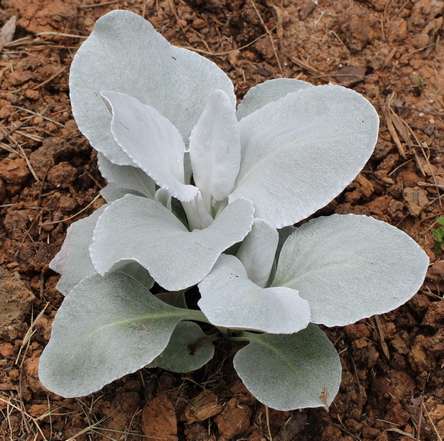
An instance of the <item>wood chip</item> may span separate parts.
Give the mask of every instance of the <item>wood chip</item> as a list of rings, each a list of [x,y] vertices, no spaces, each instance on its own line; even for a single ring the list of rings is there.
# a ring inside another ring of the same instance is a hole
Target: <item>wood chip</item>
[[[336,79],[340,84],[346,87],[349,87],[356,84],[364,79],[367,68],[365,67],[361,67],[350,66],[343,68],[338,71],[331,76]]]
[[[223,409],[222,405],[218,403],[218,398],[211,390],[205,390],[202,392],[191,401],[185,409],[181,419],[184,420],[189,424],[196,422],[201,422],[220,413]]]
[[[373,194],[374,190],[374,185],[366,178],[361,174],[360,174],[356,177],[355,181],[359,183],[361,191],[367,197],[369,197]]]

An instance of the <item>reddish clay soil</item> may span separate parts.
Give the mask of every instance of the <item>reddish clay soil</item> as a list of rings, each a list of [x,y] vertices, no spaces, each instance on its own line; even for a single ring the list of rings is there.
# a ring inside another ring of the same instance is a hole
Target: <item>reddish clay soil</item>
[[[444,146],[443,142],[444,86],[443,1],[427,0],[169,0],[1,0],[0,27],[15,15],[18,22],[0,46],[0,428],[1,440],[175,440],[374,441],[440,441],[444,436],[444,349],[443,252],[436,253],[431,228],[437,228],[437,219],[444,214]],[[426,281],[419,293],[399,310],[346,327],[326,331],[342,357],[343,377],[341,389],[328,414],[323,408],[282,413],[265,408],[247,392],[232,369],[232,357],[237,348],[221,343],[211,364],[191,374],[178,375],[147,368],[106,386],[102,391],[80,399],[64,399],[49,392],[37,380],[38,359],[50,336],[51,324],[63,297],[54,289],[58,278],[47,266],[60,247],[69,223],[88,215],[103,203],[98,191],[104,184],[96,168],[96,156],[72,119],[68,94],[68,74],[73,55],[100,16],[119,7],[145,16],[172,44],[193,49],[217,63],[232,79],[240,99],[252,85],[277,77],[292,77],[318,84],[330,82],[353,88],[371,100],[381,116],[380,138],[372,158],[357,179],[321,213],[355,213],[369,215],[397,226],[416,240],[430,256],[431,264]]]

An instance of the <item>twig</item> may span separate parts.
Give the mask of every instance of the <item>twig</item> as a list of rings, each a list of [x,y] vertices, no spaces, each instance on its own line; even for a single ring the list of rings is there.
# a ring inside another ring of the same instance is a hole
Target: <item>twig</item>
[[[431,423],[436,435],[438,439],[438,441],[444,441],[438,432],[438,431],[436,427],[431,418],[427,408],[426,407],[424,403],[422,403],[422,407],[423,407],[428,418],[430,422]]]
[[[414,54],[430,48],[433,48],[435,45],[435,43],[431,43],[433,44],[428,44],[428,45],[413,51],[403,55],[400,57],[400,61],[405,62],[404,58],[407,58]]]
[[[432,187],[440,189],[444,189],[444,185],[435,184],[431,184],[424,182],[418,182],[417,185],[423,187]]]
[[[34,423],[43,439],[43,440],[48,441],[40,427],[36,420],[30,415],[22,409],[12,403],[8,400],[4,400],[4,399],[0,397],[0,401],[2,401],[8,405],[14,408],[25,415],[26,416]]]
[[[400,169],[401,168],[403,167],[412,161],[414,159],[410,159],[406,161],[401,164],[397,167],[393,169],[389,174],[388,172],[388,176],[390,176]]]
[[[420,400],[419,412],[418,423],[416,428],[417,434],[416,441],[420,441],[421,429],[423,418],[422,408],[423,406],[423,398],[421,395]]]
[[[361,386],[360,382],[359,377],[356,366],[353,356],[349,351],[350,358],[352,365],[354,373],[354,376],[356,380],[358,388],[358,394],[360,391]]]
[[[80,5],[79,8],[91,8],[105,6],[114,4],[119,3],[119,0],[112,0],[114,1],[110,1],[102,3],[95,4],[89,5]]]
[[[444,153],[444,149],[442,149],[425,145],[412,145],[412,147],[417,148],[426,149],[436,151],[443,153]]]
[[[413,107],[396,105],[394,106],[396,109],[405,110],[409,110],[414,111],[419,113],[423,113],[428,115],[435,116],[440,118],[444,118],[444,113],[441,114],[439,113],[428,111],[421,109],[417,109]],[[384,104],[379,103],[375,102],[372,102],[372,105],[375,106],[383,107],[386,105]]]
[[[334,36],[345,49],[349,52],[350,52],[350,50],[347,46],[341,39],[334,30],[330,30],[329,33]]]
[[[316,69],[309,64],[307,62],[292,56],[287,53],[283,52],[293,63],[297,65],[301,68],[308,71],[311,75],[315,75],[319,77],[328,77],[331,75],[328,75]]]
[[[273,0],[265,0],[266,5],[274,10],[276,14],[277,20],[276,29],[277,27],[277,35],[279,40],[279,44],[281,47],[283,37],[284,35],[283,31],[282,14],[282,8],[276,5]]]
[[[64,125],[52,119],[45,116],[41,113],[37,113],[32,111],[28,109],[17,106],[14,106],[14,108],[24,111],[36,116],[40,116],[45,120],[53,123],[61,127],[64,127]]]
[[[16,133],[19,135],[37,142],[42,142],[44,138],[35,134],[26,133],[26,132],[21,130],[17,130]],[[33,129],[30,127],[28,127],[28,129]]]
[[[101,197],[100,193],[96,195],[96,196],[90,203],[78,212],[71,216],[67,218],[59,220],[60,221],[47,222],[40,225],[42,226],[51,225],[65,222],[72,219],[76,217],[89,208],[95,201]]]
[[[32,41],[32,37],[22,37],[24,38],[17,39],[5,44],[4,45],[5,48],[12,47],[20,45],[29,41]]]
[[[183,32],[184,32],[184,28],[181,23],[180,20],[180,18],[177,12],[177,10],[173,0],[168,0],[168,3],[173,14],[176,20],[177,24],[181,30]]]
[[[387,359],[388,360],[390,360],[390,355],[388,347],[384,337],[384,335],[381,320],[379,316],[374,316],[374,319],[378,333],[378,335],[381,347],[383,352]]]
[[[253,0],[250,0],[250,1],[260,20],[262,24],[269,36],[273,51],[281,74],[283,74],[282,66],[281,65],[276,48],[274,42],[273,37],[270,31],[266,25],[255,4]]]
[[[17,126],[10,130],[2,136],[0,138],[0,142],[2,142],[5,140],[13,133],[17,130],[19,129],[29,122],[32,118],[29,118]]]
[[[76,35],[72,34],[68,34],[56,32],[42,32],[35,35],[38,36],[43,36],[45,35],[58,36],[70,38],[77,38],[84,39],[88,38],[88,36]]]
[[[415,437],[411,434],[407,432],[401,430],[397,428],[387,428],[389,429],[385,429],[384,432],[394,432],[402,435],[411,439],[415,439]]]
[[[400,155],[405,159],[407,158],[406,153],[404,147],[401,142],[397,132],[399,132],[401,127],[396,118],[400,118],[394,111],[391,105],[393,98],[394,100],[395,94],[393,93],[388,97],[383,109],[386,124],[392,138],[399,151]],[[398,122],[398,124],[395,123]]]
[[[270,441],[273,441],[273,437],[272,436],[270,423],[269,414],[269,410],[268,406],[265,405],[265,411],[266,421],[269,438]]]
[[[37,175],[32,166],[24,150],[20,144],[9,134],[10,135],[4,135],[7,136],[11,141],[11,142],[15,144],[18,149],[18,151],[15,150],[11,148],[6,148],[10,146],[5,145],[5,150],[9,151],[17,155],[23,159],[24,159],[31,173],[36,181],[39,182],[40,180]],[[32,118],[28,118],[25,122],[18,126],[19,127],[28,122]],[[4,143],[0,140],[0,141],[3,145]]]
[[[226,52],[214,53],[202,50],[188,46],[178,46],[195,52],[196,52],[205,54],[211,56],[224,56],[247,48],[266,36],[268,35],[265,33],[255,39],[249,43],[239,48],[231,50]],[[272,30],[275,29],[274,27]]]
[[[15,361],[15,364],[18,365],[18,361],[25,346],[28,346],[31,339],[31,338],[35,332],[35,326],[39,320],[43,315],[46,309],[49,304],[49,301],[42,310],[32,322],[27,332],[26,333],[24,338]],[[23,359],[20,368],[23,364]]]
[[[55,78],[62,73],[67,69],[67,66],[63,66],[63,67],[49,78],[41,83],[33,87],[31,90],[35,90],[43,86],[54,79]]]
[[[407,124],[407,127],[410,132],[418,145],[420,146],[422,154],[426,162],[429,167],[430,173],[432,177],[433,181],[435,185],[438,190],[438,202],[440,207],[442,207],[442,198],[441,194],[439,190],[440,186],[438,185],[436,177],[432,170],[431,165],[429,159],[424,150],[424,146],[422,144],[416,136],[416,135],[411,128]],[[419,158],[416,157],[416,153],[415,152],[415,157],[418,161]]]
[[[347,429],[340,416],[339,417],[339,414],[337,418],[340,424],[340,425],[332,423],[329,423],[332,425],[338,428],[347,434],[355,440],[358,441],[360,441],[360,438],[355,435]]]
[[[39,44],[44,45],[48,45],[53,42],[45,40],[38,38],[38,37],[47,35],[50,36],[57,36],[69,38],[73,38],[86,39],[87,36],[69,34],[54,32],[43,32],[35,35],[37,38],[33,39],[32,37],[24,37],[10,42],[4,45],[4,48],[11,48],[24,45],[35,45]],[[66,48],[66,46],[58,46],[61,47]]]

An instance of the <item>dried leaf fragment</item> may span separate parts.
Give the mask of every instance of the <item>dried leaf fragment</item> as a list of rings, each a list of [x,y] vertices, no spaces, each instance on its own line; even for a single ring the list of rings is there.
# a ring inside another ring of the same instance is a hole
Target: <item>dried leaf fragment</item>
[[[343,68],[338,71],[332,75],[340,84],[346,87],[349,87],[363,80],[365,76],[367,68],[365,67],[349,66],[344,68]]]
[[[0,30],[0,50],[6,44],[12,41],[15,32],[16,26],[17,17],[16,16],[12,16],[3,26]]]
[[[181,419],[185,420],[189,424],[196,422],[200,422],[218,414],[222,411],[222,405],[218,403],[217,397],[212,391],[208,390],[204,390],[191,401],[185,409]]]

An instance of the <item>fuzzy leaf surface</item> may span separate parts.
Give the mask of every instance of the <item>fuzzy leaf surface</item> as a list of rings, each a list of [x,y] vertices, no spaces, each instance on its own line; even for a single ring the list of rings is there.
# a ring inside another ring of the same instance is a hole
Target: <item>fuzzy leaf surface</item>
[[[198,189],[191,185],[184,185],[184,156],[185,146],[178,130],[153,107],[142,104],[138,99],[122,93],[114,92],[102,92],[101,94],[112,109],[112,115],[111,130],[115,139],[122,149],[132,160],[142,170],[156,182],[159,186],[168,190],[170,194],[180,200],[189,201],[197,194]]]
[[[241,166],[230,201],[242,197],[253,201],[256,210],[254,216],[264,219],[278,229],[299,222],[327,204],[347,186],[362,169],[372,153],[377,139],[379,120],[376,111],[368,101],[356,92],[339,86],[328,85],[301,89],[263,107],[240,120],[242,153]]]
[[[40,359],[39,376],[43,384],[51,391],[65,397],[83,396],[99,390],[106,384],[129,373],[134,372],[153,361],[166,347],[177,324],[183,319],[199,319],[200,312],[175,308],[155,298],[148,289],[132,278],[122,274],[111,274],[103,278],[98,275],[90,276],[77,285],[65,299],[57,314],[53,324],[51,338]]]
[[[423,282],[429,261],[426,254],[413,239],[400,230],[388,224],[369,217],[349,214],[350,215],[335,215],[314,219],[298,228],[288,237],[281,251],[274,280],[271,286],[285,286],[298,290],[301,297],[309,302],[312,314],[312,322],[329,326],[344,326],[373,315],[389,312],[404,303],[415,294]]]
[[[246,271],[242,264],[236,257],[223,254],[207,277],[198,285],[201,297],[197,305],[213,325],[234,329],[246,329],[278,334],[291,334],[305,328],[310,321],[310,310],[307,302],[298,296],[297,291],[286,288],[261,288],[248,279]]]
[[[322,407],[328,408],[339,389],[342,369],[339,357],[334,347],[323,332],[316,325],[310,324],[307,328],[295,334],[287,335],[253,334],[245,333],[246,337],[250,339],[250,343],[235,354],[233,364],[239,376],[249,391],[262,403],[276,410],[290,410],[303,408]]]
[[[118,166],[110,162],[104,155],[99,153],[98,156],[98,163],[99,169],[103,177],[107,180],[108,184],[112,184],[119,189],[126,190],[126,193],[138,194],[153,199],[156,191],[156,186],[154,181],[141,169],[137,167],[127,166]]]
[[[212,91],[216,89],[222,89],[229,95],[234,105],[235,97],[231,80],[216,64],[191,51],[173,46],[162,36],[156,32],[150,23],[138,15],[128,11],[117,10],[106,14],[97,21],[92,33],[77,52],[71,65],[70,78],[70,95],[74,116],[81,132],[87,137],[94,148],[103,153],[115,164],[124,165],[132,165],[131,161],[114,140],[110,131],[111,116],[99,93],[108,90],[125,93],[156,109],[177,128],[186,143],[192,130],[201,114]]]
[[[279,238],[279,232],[267,222],[262,219],[255,218],[252,229],[243,241],[237,254],[237,258],[241,261],[246,270],[249,279],[257,285],[261,287],[265,287],[269,279],[274,261]]]
[[[62,274],[60,279],[56,287],[63,295],[67,295],[79,282],[89,276],[97,273],[91,260],[89,249],[93,237],[93,233],[98,219],[106,207],[106,204],[97,210],[91,215],[74,223],[68,228],[67,235],[60,251],[50,263],[50,268]],[[131,277],[143,284],[148,290],[155,284],[153,279],[145,268],[141,267],[137,262],[129,262],[117,270]]]
[[[93,242],[90,248],[93,263],[98,273],[103,275],[118,268],[129,261],[136,261],[146,268],[158,284],[169,290],[173,291],[187,288],[201,281],[209,272],[222,252],[245,237],[250,230],[253,222],[253,208],[251,202],[244,200],[228,205],[209,227],[191,232],[168,210],[156,201],[131,195],[127,195],[111,204],[100,217],[94,232]]]
[[[190,136],[190,156],[195,184],[201,191],[205,198],[213,197],[217,201],[221,201],[226,198],[232,189],[240,167],[240,134],[234,106],[228,95],[223,90],[215,90],[211,96],[210,100]]]
[[[156,358],[155,363],[158,367],[165,369],[172,372],[183,373],[194,371],[205,365],[214,355],[214,347],[212,343],[213,338],[205,334],[199,326],[195,323],[187,321],[183,321],[178,324],[172,335],[167,347],[160,356]]]
[[[92,240],[93,232],[99,217],[107,206],[102,206],[91,215],[83,219],[77,221],[70,225],[67,231],[67,235],[61,249],[49,264],[50,268],[62,275],[56,287],[63,295],[67,295],[75,285],[88,276],[97,273],[92,263],[89,252],[89,246]]]
[[[298,92],[296,91],[314,86],[309,83],[300,80],[288,78],[279,78],[266,81],[255,86],[248,90],[238,107],[237,112],[238,121],[269,103],[277,101],[289,93]]]

